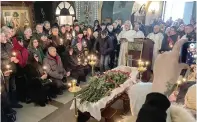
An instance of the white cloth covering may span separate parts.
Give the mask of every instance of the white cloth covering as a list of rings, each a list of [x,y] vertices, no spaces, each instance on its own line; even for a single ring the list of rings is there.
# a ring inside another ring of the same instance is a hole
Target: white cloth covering
[[[130,74],[130,78],[127,80],[117,88],[112,91],[110,95],[111,96],[107,96],[101,99],[95,103],[91,103],[85,102],[81,104],[80,103],[80,99],[77,99],[77,108],[82,112],[89,112],[91,116],[95,118],[96,120],[100,121],[101,119],[101,111],[99,111],[103,108],[105,108],[108,103],[116,97],[117,97],[118,94],[123,93],[126,89],[134,84],[135,84],[136,80],[136,79],[138,72],[137,68],[134,67],[120,66],[112,70],[119,70],[128,72],[132,72]],[[74,109],[74,100],[70,108],[70,109]]]

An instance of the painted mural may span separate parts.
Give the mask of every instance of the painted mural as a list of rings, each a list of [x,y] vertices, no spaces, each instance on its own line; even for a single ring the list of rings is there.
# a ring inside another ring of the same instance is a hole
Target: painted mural
[[[31,26],[30,15],[29,16],[29,11],[28,7],[11,7],[13,8],[2,7],[2,15],[1,15],[3,23],[7,25],[9,25],[13,26],[17,28],[18,27]]]
[[[116,1],[114,2],[113,11],[113,20],[120,19],[124,22],[124,21],[129,20],[130,20],[132,8],[133,8],[134,1]]]

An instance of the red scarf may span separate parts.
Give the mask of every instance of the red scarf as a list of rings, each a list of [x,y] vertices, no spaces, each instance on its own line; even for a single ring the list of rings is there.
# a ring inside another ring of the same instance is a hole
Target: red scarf
[[[48,55],[50,56],[48,58],[52,60],[55,60],[58,65],[59,65],[60,61],[60,60],[59,56],[52,57],[49,53]]]
[[[25,67],[27,63],[28,57],[28,50],[24,47],[19,44],[16,38],[17,37],[13,38],[13,46],[12,51],[15,52],[16,52],[16,57],[19,61],[19,63],[18,63],[21,67]]]
[[[173,46],[174,44],[174,43],[172,39],[170,38],[172,37],[168,37],[167,41],[168,39],[168,45],[172,44]]]

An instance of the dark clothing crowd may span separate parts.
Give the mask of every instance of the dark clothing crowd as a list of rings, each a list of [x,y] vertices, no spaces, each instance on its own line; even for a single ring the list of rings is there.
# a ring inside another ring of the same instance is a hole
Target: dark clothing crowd
[[[93,27],[82,24],[78,24],[78,21],[74,21],[74,25],[63,25],[59,26],[57,23],[51,26],[51,25],[48,21],[36,25],[36,28],[32,30],[30,27],[26,27],[22,30],[22,34],[17,32],[14,27],[6,26],[2,27],[1,38],[1,90],[2,116],[5,122],[11,122],[16,120],[16,111],[11,108],[22,108],[23,106],[18,103],[20,101],[28,104],[32,102],[40,106],[44,106],[58,95],[62,95],[63,93],[68,87],[65,83],[67,83],[70,77],[77,80],[77,85],[86,81],[86,77],[91,71],[92,65],[89,64],[90,60],[96,60],[95,67],[102,72],[116,67],[120,49],[120,44],[118,43],[117,36],[122,30],[121,25],[115,21],[113,24],[101,24],[96,20]],[[177,39],[185,36],[190,36],[192,40],[196,34],[192,26],[188,25],[182,29],[182,25],[178,28],[170,27],[174,33],[168,34],[170,32],[165,32],[164,40],[162,46],[162,50],[165,51],[169,50],[169,43],[175,43]],[[97,59],[89,59],[93,54]],[[169,106],[167,101],[164,110]],[[144,30],[144,26],[139,27]],[[183,29],[187,27],[187,30]],[[151,98],[151,95],[147,96]]]

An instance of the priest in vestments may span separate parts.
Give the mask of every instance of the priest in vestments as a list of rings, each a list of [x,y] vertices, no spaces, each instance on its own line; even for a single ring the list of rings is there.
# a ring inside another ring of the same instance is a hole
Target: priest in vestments
[[[137,29],[134,30],[132,30],[132,26],[130,21],[126,21],[124,25],[124,28],[117,37],[118,42],[122,45],[120,45],[120,50],[118,62],[118,66],[122,65],[126,65],[126,57],[128,54],[128,42],[134,42],[134,38],[144,38],[144,36],[143,32],[139,31],[139,25],[134,27]],[[138,27],[138,31],[135,30],[137,30]]]
[[[155,25],[154,28],[153,32],[154,30],[154,32],[151,33],[146,37],[150,39],[154,42],[153,56],[152,63],[152,67],[156,58],[159,53],[160,48],[161,50],[162,41],[164,37],[162,33],[160,31],[160,26],[159,25]]]

